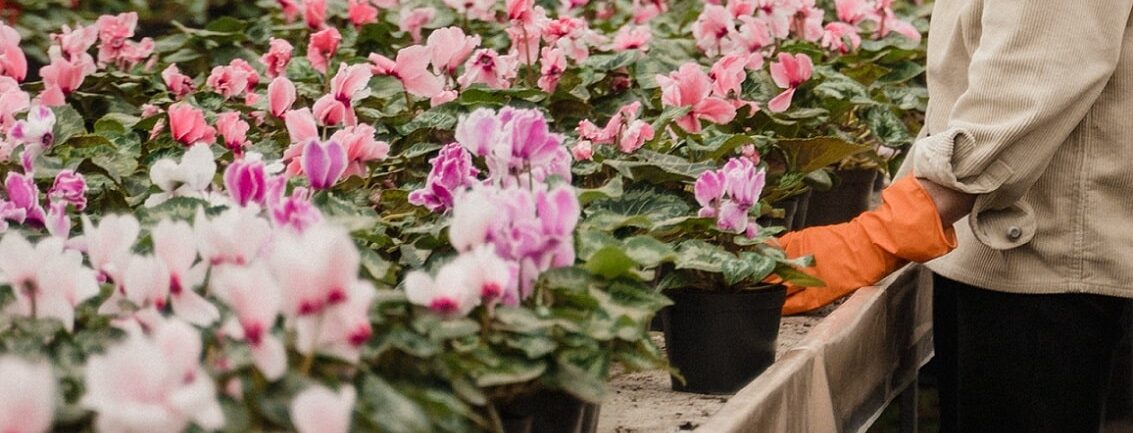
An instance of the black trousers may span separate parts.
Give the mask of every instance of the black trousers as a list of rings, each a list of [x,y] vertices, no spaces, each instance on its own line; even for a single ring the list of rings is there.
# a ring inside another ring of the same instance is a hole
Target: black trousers
[[[1101,426],[1115,350],[1126,333],[1133,301],[1115,297],[1081,294],[1012,294],[982,289],[934,275],[934,337],[941,412],[941,433],[1098,433]]]

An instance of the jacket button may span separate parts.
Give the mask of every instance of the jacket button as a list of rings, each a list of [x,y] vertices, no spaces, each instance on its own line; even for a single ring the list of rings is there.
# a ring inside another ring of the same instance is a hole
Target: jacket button
[[[1010,241],[1015,241],[1019,240],[1022,236],[1022,229],[1017,226],[1011,226],[1007,232],[1007,236]]]

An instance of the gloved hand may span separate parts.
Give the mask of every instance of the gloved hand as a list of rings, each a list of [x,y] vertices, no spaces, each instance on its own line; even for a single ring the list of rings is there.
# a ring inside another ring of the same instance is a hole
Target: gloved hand
[[[882,203],[879,208],[862,214],[847,223],[810,228],[785,234],[778,240],[790,258],[813,254],[816,265],[803,271],[826,282],[826,287],[793,288],[785,303],[783,314],[797,314],[822,307],[861,287],[874,284],[910,261],[924,262],[946,254],[957,246],[953,227],[944,228],[935,203],[918,180],[910,175],[897,180],[882,192]]]

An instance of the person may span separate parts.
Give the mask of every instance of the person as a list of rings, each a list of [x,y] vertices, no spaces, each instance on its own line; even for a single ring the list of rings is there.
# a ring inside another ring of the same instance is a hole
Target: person
[[[873,283],[908,261],[923,261],[934,274],[934,339],[939,372],[941,432],[1098,433],[1115,349],[1124,334],[1133,296],[1133,232],[1127,225],[1133,217],[1133,34],[1130,21],[1133,0],[1028,1],[1022,0],[936,0],[928,37],[927,74],[929,100],[924,127],[893,184],[883,192],[883,205],[846,224],[813,228],[785,235],[780,242],[791,255],[814,254],[817,265],[809,271],[830,283],[829,288],[808,288],[789,297],[787,310],[800,311],[822,304],[854,287]]]

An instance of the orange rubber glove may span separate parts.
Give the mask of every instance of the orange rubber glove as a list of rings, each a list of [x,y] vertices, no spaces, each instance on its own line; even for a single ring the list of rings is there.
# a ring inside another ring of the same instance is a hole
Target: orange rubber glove
[[[796,288],[791,286],[782,314],[796,314],[820,308],[862,287],[874,284],[911,261],[924,262],[946,254],[956,247],[956,240],[953,227],[943,228],[935,203],[914,176],[910,175],[896,181],[882,192],[883,202],[879,208],[862,214],[847,223],[809,228],[782,236],[779,241],[790,258],[813,254],[816,265],[803,271],[826,282],[826,287]]]

